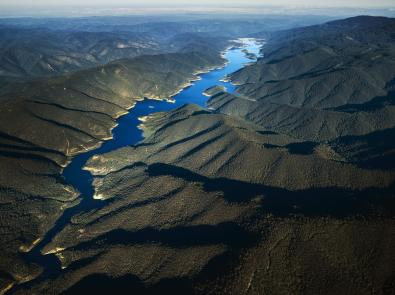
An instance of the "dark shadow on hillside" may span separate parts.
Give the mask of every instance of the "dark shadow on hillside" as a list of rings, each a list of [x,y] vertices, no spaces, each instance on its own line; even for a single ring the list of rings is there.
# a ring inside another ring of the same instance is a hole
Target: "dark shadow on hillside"
[[[395,188],[395,184],[388,188],[384,189],[373,188],[360,191],[356,191],[334,187],[303,190],[294,191],[241,181],[224,178],[209,178],[186,169],[171,165],[160,163],[148,166],[148,172],[150,176],[169,175],[189,181],[202,183],[204,190],[211,192],[214,191],[222,191],[225,199],[230,202],[248,202],[257,196],[263,197],[262,210],[265,212],[275,214],[281,216],[287,216],[300,214],[311,217],[325,216],[344,217],[355,215],[359,215],[368,216],[373,214],[377,214],[391,216],[395,216],[395,199],[394,194]]]
[[[387,129],[360,136],[345,136],[337,139],[331,143],[336,152],[344,156],[351,162],[362,168],[373,169],[378,169],[395,170],[395,128],[390,129]]]
[[[84,294],[122,294],[135,295],[174,294],[193,294],[193,290],[191,286],[191,282],[186,279],[181,278],[177,279],[170,279],[162,280],[158,283],[147,287],[137,276],[131,275],[127,275],[116,278],[112,278],[102,274],[94,274],[86,277],[61,294],[65,295]]]
[[[374,215],[395,216],[395,208],[394,185],[387,189],[370,189],[362,191],[355,191],[336,188],[311,189],[307,190],[293,191],[224,178],[209,178],[180,167],[161,163],[147,165],[147,172],[152,176],[168,175],[188,181],[201,183],[204,190],[212,192],[223,192],[223,198],[229,202],[248,202],[258,196],[263,199],[260,207],[253,218],[260,218],[264,214],[268,213],[281,217],[291,217],[297,215],[312,217],[332,216],[341,218],[350,216],[368,218]],[[179,249],[205,245],[224,245],[228,248],[224,253],[213,258],[199,274],[199,279],[211,278],[219,273],[224,273],[231,263],[237,259],[237,254],[241,249],[251,247],[261,238],[258,233],[248,231],[238,224],[233,222],[228,222],[214,225],[180,226],[168,229],[145,228],[134,232],[121,229],[112,230],[93,239],[79,244],[71,250],[85,250],[101,248],[105,249],[111,245],[135,245],[154,244]],[[181,294],[191,294],[191,288],[192,281],[182,278],[162,281],[155,285],[147,286],[135,276],[126,276],[118,278],[110,278],[103,275],[95,274],[83,279],[63,294],[85,294],[89,293],[104,294],[111,292],[118,294]],[[89,264],[99,256],[75,262],[69,266],[68,270],[79,269]],[[52,269],[53,273],[45,275],[38,280],[59,275],[59,267]],[[44,257],[53,263],[55,258],[51,255]],[[68,215],[74,215],[69,210]],[[23,286],[28,287],[29,283]]]
[[[313,153],[315,148],[318,144],[314,142],[310,141],[306,141],[304,142],[298,142],[289,144],[285,146],[288,150],[289,153],[292,154],[309,155]]]
[[[357,104],[349,104],[341,106],[334,108],[330,108],[326,110],[343,112],[350,113],[352,113],[364,111],[366,112],[373,111],[383,108],[386,106],[393,105],[395,104],[395,91],[390,91],[387,96],[380,96],[376,97],[365,103]]]
[[[257,237],[253,234],[245,231],[235,223],[231,222],[227,222],[216,225],[180,226],[162,230],[148,227],[144,229],[132,232],[122,229],[116,229],[108,232],[92,240],[78,244],[73,250],[87,250],[103,244],[123,245],[144,244],[158,244],[176,248],[182,248],[203,245],[224,244],[236,248],[240,248],[244,246],[253,244]]]

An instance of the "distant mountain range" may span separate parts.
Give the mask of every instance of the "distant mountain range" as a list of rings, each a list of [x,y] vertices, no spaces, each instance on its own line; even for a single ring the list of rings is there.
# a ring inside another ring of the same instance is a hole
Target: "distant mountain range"
[[[271,30],[315,22],[323,18],[316,17],[291,19],[283,17],[274,17],[263,20],[235,19],[205,19],[189,20],[179,19],[175,16],[175,20],[170,22],[169,18],[159,21],[146,22],[151,18],[141,18],[113,17],[107,17],[72,19],[37,19],[25,18],[0,20],[0,93],[5,92],[14,87],[11,82],[24,82],[39,77],[44,77],[60,75],[105,64],[114,60],[125,58],[132,58],[140,55],[155,54],[175,52],[185,45],[185,38],[190,38],[190,41],[194,40],[194,35],[203,37],[228,38],[232,36],[244,36],[264,29]]]
[[[115,32],[72,32],[24,29],[0,29],[0,87],[3,86],[3,92],[15,88],[11,82],[25,82],[42,77],[58,76],[79,71],[83,69],[93,68],[99,65],[104,65],[112,61],[123,59],[128,59],[139,56],[182,51],[199,51],[211,41],[214,48],[223,47],[224,38],[205,37],[206,41],[200,36],[189,33],[161,39],[141,33]]]
[[[242,22],[227,20],[205,22],[133,24],[133,32],[87,33],[30,28],[0,29],[0,49],[3,93],[0,99],[0,234],[0,289],[19,294],[101,292],[135,292],[139,294],[390,294],[394,290],[395,258],[393,254],[395,225],[395,146],[393,138],[395,127],[395,19],[361,16],[301,28],[285,29],[281,24],[262,26],[263,21]],[[64,210],[79,202],[79,193],[61,178],[62,168],[77,154],[95,147],[110,137],[117,118],[145,97],[160,99],[169,98],[195,77],[196,72],[221,65],[224,61],[220,54],[240,34],[266,38],[262,51],[264,57],[227,77],[239,87],[233,95],[220,87],[208,89],[211,94],[207,109],[189,104],[169,112],[156,113],[146,118],[142,127],[145,137],[141,143],[91,158],[84,168],[92,172],[95,195],[103,201],[99,207],[76,215],[44,248],[45,259],[55,259],[62,271],[35,281],[43,270],[26,258],[33,246],[54,226]]]

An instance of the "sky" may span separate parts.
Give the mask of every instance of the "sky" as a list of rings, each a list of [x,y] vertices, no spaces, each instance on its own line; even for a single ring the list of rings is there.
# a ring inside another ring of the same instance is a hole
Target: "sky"
[[[395,0],[142,0],[22,0],[0,0],[0,18],[15,17],[79,17],[111,15],[111,16],[134,15],[180,14],[203,13],[223,14],[227,15],[232,14],[274,14],[295,15],[300,14],[338,16],[342,16],[347,17],[357,15],[377,15],[395,17]]]
[[[356,7],[360,8],[365,7],[395,7],[395,0],[320,0],[322,1],[314,0],[187,0],[143,0],[145,1],[137,0],[62,0],[0,0],[0,7],[13,6],[27,6],[31,7],[40,6],[97,6],[111,6],[116,7],[127,6],[158,6],[162,7],[173,6],[215,6],[219,7],[224,6],[259,6],[263,5],[286,6],[338,7]]]

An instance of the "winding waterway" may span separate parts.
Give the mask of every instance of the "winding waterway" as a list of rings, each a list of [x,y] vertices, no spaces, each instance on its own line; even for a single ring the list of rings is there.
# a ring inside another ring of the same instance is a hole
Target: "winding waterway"
[[[137,119],[143,116],[147,116],[155,112],[164,111],[169,111],[179,107],[187,103],[193,103],[205,107],[208,97],[203,95],[204,90],[215,85],[221,85],[226,87],[227,91],[231,93],[235,91],[235,86],[228,82],[220,81],[227,75],[236,71],[252,61],[246,56],[245,51],[258,56],[260,47],[258,42],[253,39],[238,39],[243,42],[241,47],[228,49],[224,55],[225,59],[229,62],[224,67],[199,76],[200,79],[194,82],[190,87],[186,88],[174,97],[175,102],[149,100],[149,99],[137,103],[135,107],[127,114],[122,117],[117,121],[118,125],[113,131],[113,137],[111,140],[104,142],[102,146],[97,149],[81,154],[73,158],[72,162],[64,170],[63,175],[67,182],[80,191],[83,196],[88,197],[93,196],[92,177],[90,173],[82,169],[87,160],[95,155],[102,154],[126,146],[136,144],[143,139],[141,130],[137,128],[141,122]]]
[[[66,182],[74,187],[81,193],[82,199],[79,205],[66,210],[62,216],[44,238],[31,252],[27,254],[27,258],[30,262],[38,264],[43,267],[43,273],[35,281],[57,276],[61,270],[59,260],[53,255],[42,255],[41,251],[64,226],[70,222],[71,217],[76,214],[104,206],[106,202],[93,199],[94,190],[92,186],[92,176],[89,171],[82,170],[88,159],[95,155],[106,153],[119,148],[130,145],[136,145],[143,139],[142,132],[137,126],[140,124],[139,117],[147,116],[155,112],[164,111],[169,111],[188,103],[192,103],[205,107],[208,97],[203,94],[204,90],[212,86],[221,85],[226,87],[227,91],[231,93],[235,91],[235,86],[228,82],[224,82],[223,78],[245,66],[245,65],[254,61],[247,57],[246,52],[251,53],[258,57],[260,53],[261,43],[254,39],[238,39],[243,43],[238,47],[234,47],[229,49],[224,52],[224,57],[228,62],[223,68],[214,70],[204,74],[199,75],[199,80],[195,81],[190,87],[184,89],[174,97],[174,102],[151,100],[147,99],[137,103],[133,109],[127,114],[121,117],[117,121],[118,125],[113,129],[113,138],[105,142],[98,148],[88,152],[78,155],[72,159],[72,161],[64,170],[63,175]]]

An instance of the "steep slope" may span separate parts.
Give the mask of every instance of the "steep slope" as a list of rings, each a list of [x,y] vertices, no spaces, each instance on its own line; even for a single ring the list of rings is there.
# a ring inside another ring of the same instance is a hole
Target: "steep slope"
[[[264,57],[257,63],[239,71],[230,77],[237,84],[243,84],[239,91],[254,98],[270,102],[275,102],[297,106],[312,106],[320,108],[334,107],[340,105],[366,102],[377,96],[382,96],[392,89],[394,77],[394,37],[395,20],[386,18],[358,17],[342,21],[337,21],[322,25],[281,32],[271,35],[269,43],[265,46]]]
[[[238,86],[239,97],[222,94],[211,99],[210,106],[228,114],[234,114],[274,131],[280,131],[294,137],[317,141],[332,140],[339,136],[362,135],[393,127],[393,98],[395,75],[395,38],[394,33],[395,21],[388,18],[357,17],[349,19],[332,22],[326,24],[280,32],[271,36],[264,50],[265,54],[258,62],[235,73],[230,78]]]
[[[0,269],[1,276],[0,285],[3,290],[15,283],[27,281],[38,275],[39,268],[26,264],[22,254],[31,250],[55,223],[64,210],[74,205],[79,193],[63,183],[60,173],[72,156],[99,146],[102,141],[111,138],[111,129],[115,127],[115,119],[124,114],[138,102],[146,97],[153,99],[169,99],[192,80],[196,78],[196,73],[220,66],[224,61],[217,50],[207,50],[203,53],[188,52],[138,57],[134,59],[120,60],[100,67],[55,78],[41,80],[26,84],[18,91],[5,95],[2,99],[0,125],[0,140],[1,168],[0,177],[2,217],[0,221],[2,232]]]
[[[37,77],[58,75],[104,64],[110,61],[122,58],[132,58],[139,55],[159,53],[163,50],[162,45],[149,36],[143,36],[139,34],[122,32],[112,32],[104,33],[82,32],[55,31],[47,29],[35,29],[2,27],[0,31],[0,82],[3,83],[17,81],[23,81]]]
[[[217,87],[208,103],[209,110],[193,105],[187,105],[166,113],[156,113],[144,118],[140,127],[144,133],[144,140],[137,145],[94,156],[86,164],[85,169],[93,174],[96,205],[85,212],[72,216],[71,220],[42,250],[45,258],[57,257],[63,270],[53,270],[52,275],[21,285],[14,293],[22,294],[107,292],[149,294],[177,293],[194,294],[383,294],[391,294],[395,285],[395,258],[392,250],[395,244],[395,178],[393,133],[395,121],[393,100],[394,52],[393,19],[360,17],[273,34],[264,51],[264,58],[229,77],[239,86],[233,95]],[[191,50],[196,45],[192,42],[185,46],[187,53],[115,62],[96,70],[88,79],[86,73],[61,79],[59,92],[79,89],[85,96],[79,96],[74,108],[81,109],[86,95],[113,105],[110,116],[115,116],[134,103],[128,97],[170,95],[189,78],[190,73],[215,64],[219,57],[206,50],[199,54]],[[67,118],[29,106],[21,95],[21,108],[61,126],[65,124],[103,140],[109,127],[83,130],[90,124],[77,125],[75,118]],[[79,136],[79,141],[69,150],[55,140],[46,142],[51,153],[35,150],[45,157],[56,159],[52,154],[76,154],[82,144],[87,147],[95,143]],[[34,140],[29,131],[20,140],[7,128],[7,141],[13,140],[12,151],[31,148],[24,141]],[[17,274],[7,272],[3,277],[4,284],[17,281]],[[101,111],[95,107],[94,126],[103,119],[95,115]],[[84,104],[90,113],[93,107]],[[70,101],[63,98],[58,104]],[[151,81],[166,81],[160,84]]]
[[[365,275],[376,276],[380,273],[384,277],[374,283],[378,289],[384,281],[390,279],[393,272],[393,260],[383,260],[382,273],[365,266],[351,254],[332,247],[326,241],[333,239],[351,249],[357,243],[360,256],[371,247],[389,254],[385,244],[377,244],[380,238],[391,234],[395,228],[391,218],[394,206],[393,190],[386,189],[395,181],[394,172],[359,168],[354,165],[340,161],[328,152],[330,147],[323,145],[313,146],[307,142],[297,142],[291,137],[262,130],[260,126],[221,114],[212,113],[193,105],[187,105],[168,113],[157,113],[147,118],[141,126],[145,135],[144,141],[137,146],[124,148],[92,158],[85,168],[94,174],[95,199],[103,200],[99,208],[75,217],[44,249],[44,253],[56,253],[65,271],[54,280],[47,280],[35,285],[33,292],[40,293],[53,289],[57,293],[67,290],[83,290],[91,285],[82,283],[94,274],[109,278],[108,285],[116,288],[117,280],[127,276],[133,277],[127,288],[156,293],[168,281],[168,288],[182,288],[185,292],[210,293],[239,293],[242,289],[255,288],[257,293],[271,288],[277,294],[290,289],[285,286],[276,286],[265,278],[267,274],[277,277],[288,275],[294,291],[314,285],[309,294],[324,287],[315,274],[309,276],[315,285],[307,282],[299,286],[294,280],[310,265],[336,288],[348,280],[359,279]],[[373,234],[378,239],[361,245],[361,239],[383,225],[387,225],[388,231]],[[317,253],[310,253],[317,246],[329,256],[321,257],[321,266],[308,261],[316,258]],[[298,257],[289,269],[279,261],[284,254],[291,258]],[[346,268],[346,277],[336,277],[328,267],[334,263],[334,269]],[[371,218],[378,213],[382,216],[375,219],[374,224],[356,219],[355,214]],[[121,267],[110,262],[119,255],[126,258]],[[221,282],[219,278],[235,282],[234,290],[226,288],[227,283]],[[351,287],[363,292],[365,284],[356,283]],[[286,245],[295,241],[298,247],[289,249]],[[361,233],[347,240],[348,232]],[[219,267],[226,269],[221,277],[217,271]],[[275,266],[258,273],[272,262]],[[377,256],[371,256],[368,263],[374,263]],[[256,273],[248,282],[251,270]],[[349,262],[336,261],[336,256]],[[306,249],[306,241],[312,244]],[[237,272],[239,266],[245,270]]]
[[[239,117],[259,125],[263,128],[277,132],[281,132],[298,139],[317,142],[333,140],[340,136],[348,136],[365,135],[379,130],[383,130],[394,127],[394,115],[395,109],[393,105],[371,109],[363,109],[358,112],[346,112],[308,107],[299,107],[286,104],[272,103],[263,102],[241,95],[242,96],[225,93],[221,93],[209,99],[208,106],[216,109],[223,113]]]
[[[191,105],[187,105],[171,112],[154,114],[146,118],[140,127],[144,130],[145,140],[138,145],[91,158],[85,167],[94,175],[95,198],[103,201],[101,207],[76,217],[43,249],[47,253],[55,253],[66,270],[55,279],[36,283],[33,290],[37,293],[55,290],[81,291],[92,287],[95,275],[105,278],[109,288],[114,288],[129,275],[134,279],[122,286],[148,293],[174,289],[201,294],[257,294],[268,293],[325,294],[342,293],[353,294],[390,293],[394,285],[394,259],[391,248],[394,244],[394,191],[395,171],[393,161],[394,148],[391,135],[395,126],[393,101],[394,61],[393,19],[363,17],[280,33],[269,40],[266,57],[229,77],[239,86],[235,95],[217,89],[209,101],[210,111]],[[143,248],[148,250],[118,267],[111,263],[116,255],[124,256]],[[191,261],[186,268],[185,258]]]
[[[123,31],[103,32],[66,31],[61,30],[57,31],[42,28],[38,29],[7,27],[0,27],[0,94],[19,87],[14,83],[29,81],[39,78],[57,76],[103,65],[116,60],[133,58],[138,56],[180,52],[191,52],[192,46],[196,46],[193,51],[202,52],[202,48],[210,50],[222,50],[229,40],[219,36],[213,37],[186,32],[178,35],[172,34],[163,35],[159,38],[155,37],[153,33],[144,33]]]

